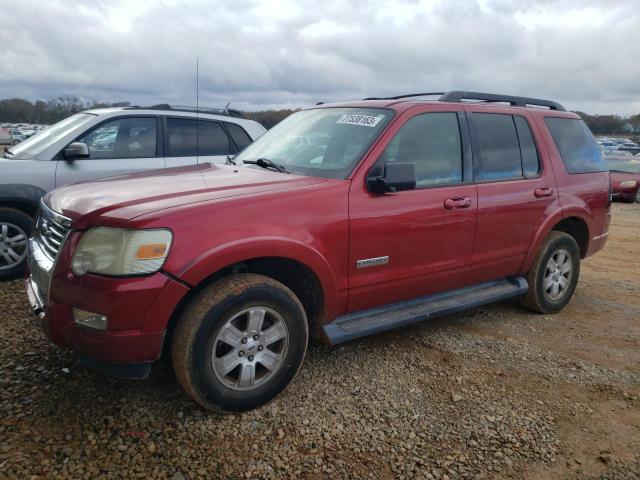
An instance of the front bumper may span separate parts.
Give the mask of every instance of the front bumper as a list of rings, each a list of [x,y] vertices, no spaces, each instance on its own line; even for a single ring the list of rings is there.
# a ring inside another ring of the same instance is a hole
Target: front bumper
[[[107,370],[116,365],[149,363],[157,360],[161,354],[166,328],[172,314],[180,301],[190,289],[160,272],[142,277],[121,278],[93,275],[75,276],[69,268],[71,247],[78,242],[78,234],[72,233],[66,245],[54,262],[42,256],[38,242],[29,241],[29,272],[25,281],[27,296],[45,334],[55,344],[73,349],[90,367],[113,374]],[[107,316],[107,329],[103,331],[78,325],[73,318],[73,307]]]

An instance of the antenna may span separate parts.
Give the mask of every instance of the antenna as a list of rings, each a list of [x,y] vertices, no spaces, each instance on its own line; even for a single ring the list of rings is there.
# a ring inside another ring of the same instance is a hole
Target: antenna
[[[199,59],[197,56],[196,61],[196,163],[199,164],[199,105]]]

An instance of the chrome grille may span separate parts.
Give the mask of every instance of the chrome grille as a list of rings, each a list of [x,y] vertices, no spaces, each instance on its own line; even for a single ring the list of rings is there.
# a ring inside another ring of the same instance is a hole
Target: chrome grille
[[[70,228],[70,220],[58,214],[50,209],[42,202],[40,211],[36,221],[35,235],[35,239],[42,248],[44,254],[52,260],[55,260],[65,240]]]

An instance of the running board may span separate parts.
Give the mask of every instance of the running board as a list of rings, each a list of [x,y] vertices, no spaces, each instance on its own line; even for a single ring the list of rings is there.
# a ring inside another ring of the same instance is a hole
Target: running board
[[[527,281],[522,277],[511,277],[505,279],[483,283],[463,288],[421,297],[411,300],[346,314],[338,317],[332,322],[322,326],[323,334],[330,344],[337,344],[437,317],[457,312],[524,294],[528,289]]]

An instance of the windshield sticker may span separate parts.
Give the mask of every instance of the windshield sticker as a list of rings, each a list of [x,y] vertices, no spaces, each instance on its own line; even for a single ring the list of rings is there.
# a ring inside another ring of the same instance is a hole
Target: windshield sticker
[[[345,114],[338,118],[336,123],[339,124],[355,125],[371,127],[375,127],[384,117],[384,115],[371,116],[367,115],[355,114]]]

